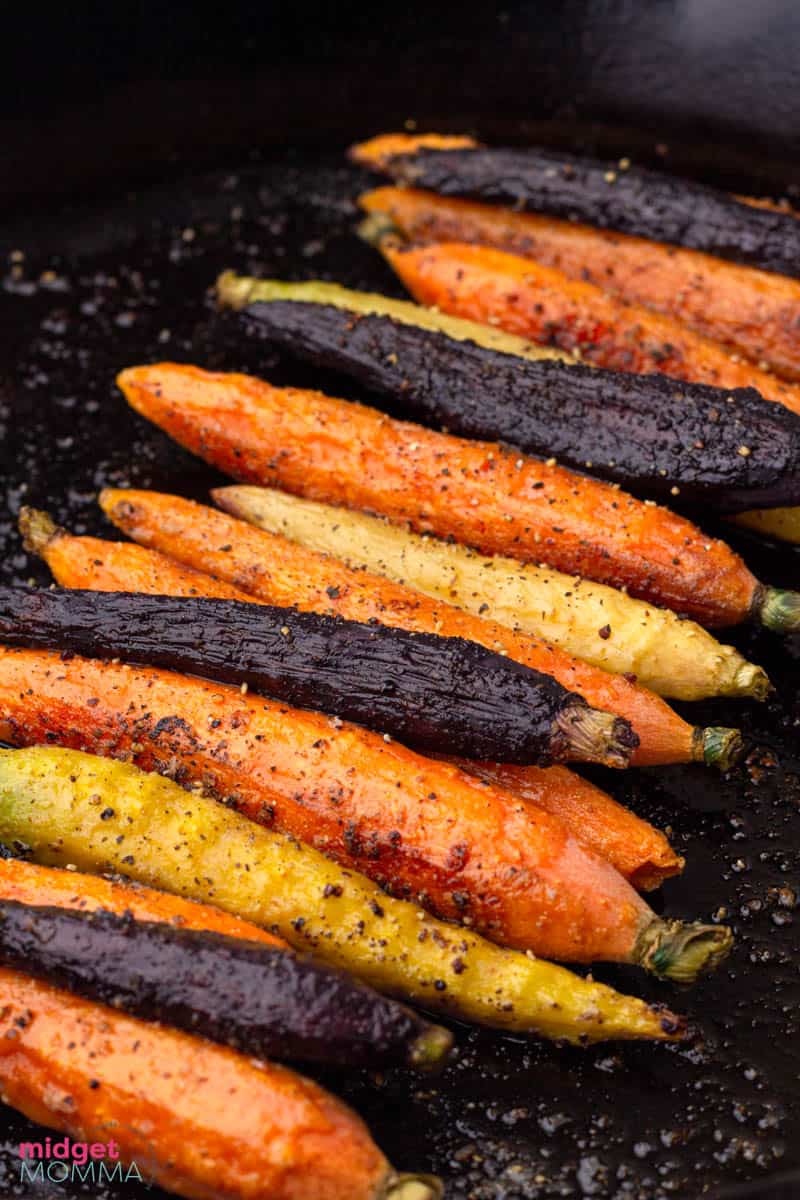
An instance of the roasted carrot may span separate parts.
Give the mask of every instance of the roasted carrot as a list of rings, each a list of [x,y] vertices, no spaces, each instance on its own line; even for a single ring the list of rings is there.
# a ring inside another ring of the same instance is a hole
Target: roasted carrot
[[[379,249],[416,301],[452,315],[490,324],[535,342],[579,354],[585,362],[607,369],[640,374],[656,373],[726,389],[753,387],[764,397],[800,413],[800,385],[793,385],[731,354],[717,343],[698,334],[674,318],[625,301],[584,280],[573,280],[558,270],[514,254],[463,242],[447,242],[424,246],[406,245],[391,237],[379,239]]]
[[[205,902],[284,934],[294,947],[347,970],[383,991],[415,999],[426,1007],[518,1034],[537,1034],[581,1044],[615,1037],[665,1040],[683,1037],[685,1024],[662,1007],[650,1005],[527,954],[503,950],[466,929],[436,921],[415,904],[388,897],[364,876],[341,868],[310,847],[259,826],[195,790],[189,793],[167,778],[143,772],[129,764],[50,746],[0,752],[0,839],[26,842],[37,860],[93,872],[121,871],[144,883]],[[113,807],[114,815],[103,819],[104,806]]]
[[[446,195],[514,207],[517,211],[531,211],[702,251],[724,259],[791,277],[799,275],[800,227],[792,214],[774,206],[754,203],[701,183],[626,163],[622,169],[615,163],[543,148],[486,148],[475,145],[451,146],[404,138],[404,146],[392,135],[355,147],[351,154],[358,161],[377,168],[397,182]]]
[[[561,767],[543,768],[516,767],[512,765],[461,761],[458,765],[488,782],[557,817],[582,841],[614,866],[636,889],[647,891],[658,887],[668,878],[682,872],[685,860],[675,853],[664,834],[582,777]]]
[[[337,716],[392,737],[418,751],[545,767],[560,761],[588,761],[619,768],[627,767],[638,737],[624,718],[592,707],[553,678],[470,641],[345,620],[288,607],[206,598],[0,586],[0,640],[8,645],[75,652],[91,658],[115,658],[190,674],[247,689],[297,707]]]
[[[419,1070],[442,1066],[452,1049],[453,1035],[441,1026],[431,1025],[407,1006],[380,993],[342,971],[290,952],[288,948],[160,922],[141,921],[129,913],[93,912],[0,898],[0,963],[95,1002],[205,1038],[259,1058],[377,1069],[400,1065]]]
[[[420,530],[453,537],[488,553],[508,554],[526,561],[543,561],[556,568],[630,590],[633,595],[687,614],[710,626],[734,625],[751,619],[785,633],[800,625],[800,595],[763,586],[724,542],[704,536],[696,526],[656,505],[638,501],[613,486],[575,474],[553,463],[526,458],[497,444],[460,439],[389,418],[373,409],[306,390],[276,388],[250,376],[213,373],[178,364],[162,364],[125,370],[118,380],[131,406],[164,429],[180,443],[241,481],[276,485],[310,498],[378,512]]]
[[[251,941],[260,941],[270,945],[287,947],[286,941],[251,922],[241,919],[209,904],[198,903],[170,893],[134,883],[40,865],[16,858],[0,859],[0,899],[15,901],[25,904],[74,909],[84,912],[106,911],[122,915],[129,913],[137,920],[169,923],[182,928],[212,932]]]
[[[682,860],[673,852],[664,835],[598,789],[569,772],[542,772],[523,776],[523,789],[518,793],[512,778],[505,789],[526,799],[534,799],[534,789],[538,789],[539,806],[558,818],[562,790],[565,798],[563,822],[581,843],[599,854],[639,888],[651,888],[682,868]],[[95,578],[105,543],[96,539],[71,537],[64,530],[56,530],[43,514],[28,510],[22,519],[29,531],[33,525],[46,540],[38,546],[61,583],[77,579],[79,587],[93,581],[95,587],[126,591],[134,590],[125,572],[123,543],[112,557],[115,573]],[[149,586],[155,594],[181,594],[181,567],[155,552],[136,547],[135,564],[143,554],[153,554],[152,569],[145,574]],[[738,741],[733,730],[696,730],[691,742],[699,744],[701,734],[709,761],[718,745],[718,766],[730,761],[737,751]],[[174,521],[179,519],[181,506],[187,506],[193,531],[208,530],[206,513],[213,519],[219,514],[178,498],[171,511]],[[524,653],[526,640],[499,629],[508,653]],[[596,820],[585,821],[578,801],[573,797],[585,797],[587,807],[597,814]],[[149,499],[160,501],[157,493],[120,493],[124,496],[142,495],[145,508]],[[235,532],[230,537],[232,566],[239,561],[234,547]],[[213,595],[216,581],[204,576],[208,595]],[[340,584],[336,599],[347,599],[347,584]],[[277,569],[275,556],[267,555],[272,571]],[[242,593],[243,597],[259,604],[259,598]],[[430,605],[434,609],[442,607],[447,615],[447,606]],[[353,573],[360,586],[364,581]],[[222,526],[229,518],[220,517]]]
[[[107,514],[123,529],[149,546],[159,545],[175,558],[209,567],[201,585],[194,573],[154,550],[74,537],[56,528],[45,514],[25,509],[19,518],[28,548],[44,557],[58,582],[67,587],[187,595],[187,581],[194,594],[216,595],[220,575],[244,582],[250,593],[221,583],[221,596],[233,591],[238,599],[280,604],[366,622],[375,620],[391,626],[471,640],[551,675],[605,709],[627,717],[641,740],[631,760],[638,765],[697,760],[726,769],[737,757],[741,743],[736,730],[692,728],[658,698],[619,675],[598,670],[555,648],[493,622],[477,618],[411,589],[306,550],[285,538],[257,531],[249,525],[182,498],[147,492],[105,490],[100,498]],[[140,571],[141,555],[153,555],[147,571]],[[136,549],[129,572],[123,551]]]
[[[656,918],[645,902],[608,863],[580,846],[558,819],[445,763],[428,760],[365,730],[226,688],[169,672],[74,657],[65,662],[56,652],[0,650],[0,737],[18,746],[49,742],[126,758],[145,768],[175,774],[187,785],[204,785],[248,817],[305,840],[347,867],[354,867],[396,894],[416,897],[445,918],[468,919],[476,929],[502,944],[565,961],[618,960],[682,974],[687,954],[695,970],[716,962],[730,935],[719,927],[670,925]]]
[[[312,1193],[316,1200],[431,1200],[442,1193],[434,1183],[397,1177],[357,1116],[315,1084],[278,1065],[258,1061],[193,1036],[148,1023],[61,990],[10,969],[0,968],[0,1076],[4,1100],[32,1119],[82,1141],[102,1143],[108,1154],[107,1169],[123,1163],[119,1178],[144,1178],[192,1200],[306,1200]]]
[[[434,599],[522,633],[541,635],[562,649],[609,673],[631,677],[661,695],[690,700],[719,695],[766,697],[770,683],[761,668],[745,661],[735,648],[721,644],[708,631],[668,610],[646,604],[610,587],[503,556],[487,557],[454,542],[413,533],[404,525],[356,511],[304,499],[276,489],[242,485],[215,489],[214,500],[229,513],[317,552],[332,555],[356,569],[371,571],[417,590]],[[707,763],[715,753],[707,744],[722,737],[721,749],[729,743],[724,731],[704,732]]]
[[[524,256],[545,266],[558,269],[573,280],[591,282],[629,304],[641,305],[674,318],[696,332],[789,381],[800,381],[800,342],[796,334],[800,317],[800,281],[724,261],[700,252],[549,217],[441,196],[419,190],[384,187],[362,195],[358,201],[367,212],[384,214],[413,240],[475,242]]]

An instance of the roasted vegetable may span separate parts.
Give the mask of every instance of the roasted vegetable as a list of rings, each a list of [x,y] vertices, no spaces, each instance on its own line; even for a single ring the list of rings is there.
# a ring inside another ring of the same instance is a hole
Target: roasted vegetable
[[[654,374],[724,389],[754,388],[763,397],[800,413],[800,388],[732,354],[717,343],[697,333],[670,316],[656,313],[641,305],[632,305],[584,280],[572,280],[559,271],[515,254],[456,241],[424,246],[401,243],[395,236],[378,237],[378,247],[416,301],[448,314],[485,323],[530,340],[576,354],[592,366],[625,373]]]
[[[515,149],[424,145],[399,153],[395,139],[386,144],[377,138],[352,150],[355,161],[378,167],[398,183],[452,196],[509,206],[519,211],[531,211],[690,248],[766,271],[796,277],[800,274],[800,225],[790,213],[755,206],[703,184],[648,169],[627,166],[535,148]]]
[[[0,587],[0,640],[7,644],[73,651],[95,658],[112,657],[191,673],[212,680],[239,685],[290,704],[337,715],[391,735],[418,749],[523,764],[545,765],[571,759],[625,767],[638,740],[625,720],[592,708],[553,679],[464,639],[422,634],[234,600]]]
[[[346,969],[382,990],[410,996],[429,1008],[518,1033],[534,1032],[575,1042],[619,1037],[670,1038],[682,1035],[677,1018],[540,960],[496,947],[469,931],[444,924],[421,912],[418,905],[389,898],[360,874],[343,870],[311,848],[262,828],[197,792],[189,794],[161,776],[144,774],[130,765],[57,748],[37,747],[29,750],[0,752],[0,840],[26,842],[39,860],[95,871],[122,871],[138,880],[215,905],[239,917],[282,932],[297,949],[311,949],[318,959]],[[113,806],[113,817],[101,816]]]
[[[430,761],[358,727],[332,724],[331,720],[174,673],[73,657],[64,662],[55,652],[0,650],[0,737],[18,746],[49,741],[131,759],[141,766],[174,774],[188,786],[202,785],[252,819],[302,839],[403,897],[414,897],[439,915],[467,921],[499,943],[565,961],[628,961],[677,977],[693,974],[716,961],[730,935],[716,927],[683,925],[661,921],[626,881],[601,858],[585,850],[554,817],[445,763]]]
[[[800,313],[800,282],[727,262],[702,253],[543,216],[453,199],[446,199],[429,192],[386,187],[360,196],[360,203],[368,213],[383,214],[412,238],[430,241],[454,240],[481,243],[516,253],[563,272],[572,280],[587,280],[629,302],[665,313],[754,363],[766,365],[786,380],[800,380],[800,342],[797,337],[797,324]]]
[[[578,841],[599,853],[639,888],[654,886],[683,865],[662,834],[595,787],[567,771],[539,770],[525,772],[525,799],[533,801],[538,794],[540,806],[557,818],[563,805],[563,821]],[[109,590],[126,590],[132,583],[125,570],[124,545],[117,546],[114,554],[106,555],[103,542],[92,538],[76,538],[56,529],[43,514],[27,510],[21,521],[29,529],[36,527],[45,540],[38,544],[61,582],[84,582]],[[736,755],[740,741],[736,730],[696,730],[693,737],[691,728],[666,709],[657,731],[664,736],[647,750],[667,755],[670,744],[679,744],[680,725],[689,733],[689,741],[704,748],[707,760],[721,766]],[[175,501],[171,506],[173,532],[183,513],[187,513],[194,534],[219,532],[218,526],[232,526],[230,558],[235,570],[241,559],[241,547],[235,547],[237,522],[189,502],[152,493],[120,493],[124,496],[141,497],[145,513],[157,510],[161,502]],[[152,554],[151,569],[140,577],[155,594],[182,594],[182,567],[156,552],[134,547],[138,551],[131,574],[136,577],[141,555]],[[526,639],[499,629],[510,655],[516,651],[524,661]],[[346,602],[348,587],[342,576],[355,575],[342,566],[340,587],[332,589]],[[205,575],[205,594],[214,595],[217,581]],[[594,820],[584,820],[579,797],[594,814]],[[267,553],[272,570],[277,569],[276,556]],[[124,506],[128,515],[136,508],[133,500]],[[256,597],[241,593],[243,599],[261,603]],[[250,528],[244,527],[243,542],[249,541]],[[383,580],[376,580],[379,596],[383,591]],[[487,624],[476,619],[473,624],[490,630]],[[413,600],[406,612],[413,621]],[[441,608],[447,613],[446,606],[429,605],[431,609]],[[427,602],[419,596],[423,611]],[[303,600],[314,599],[304,592]],[[655,708],[653,696],[648,707]],[[379,619],[386,619],[378,608]]]
[[[661,694],[689,700],[717,695],[765,697],[770,685],[761,669],[745,661],[733,647],[722,645],[700,626],[606,586],[500,556],[488,558],[458,544],[412,533],[404,526],[364,514],[303,499],[274,489],[239,486],[215,489],[214,498],[226,511],[318,552],[334,555],[356,569],[373,571],[488,620],[529,633],[541,633],[556,644],[607,671],[628,673]],[[167,504],[155,504],[146,493],[116,492],[114,503],[103,502],[112,518],[134,536],[180,554],[158,517]],[[712,745],[732,746],[724,731],[703,731],[706,761],[712,761]],[[185,542],[196,541],[200,547],[192,561],[206,561],[210,569],[219,570],[221,555],[203,555],[201,534],[185,533]],[[186,513],[181,523],[186,528],[195,510]],[[269,557],[269,543],[259,549],[263,558]]]
[[[34,1120],[101,1147],[107,1152],[109,1173],[119,1164],[136,1164],[136,1174],[191,1200],[267,1200],[395,1200],[435,1200],[442,1191],[433,1179],[396,1176],[356,1115],[315,1084],[278,1065],[256,1060],[188,1034],[151,1024],[76,996],[4,967],[0,971],[0,1081],[4,1101]]]
[[[740,359],[672,319],[653,313],[641,306],[630,306],[586,281],[571,281],[559,271],[532,263],[529,259],[463,243],[447,243],[426,247],[399,246],[394,238],[379,238],[381,250],[416,300],[457,316],[489,322],[511,332],[579,353],[594,365],[630,373],[654,372],[675,378],[733,388],[753,387],[763,396],[800,413],[800,388]],[[773,536],[791,540],[791,529],[800,522],[800,511],[787,508],[758,510],[753,514],[744,514],[741,523]]]
[[[737,730],[693,728],[653,695],[621,675],[611,675],[530,636],[464,612],[412,589],[309,551],[281,536],[271,536],[191,501],[159,493],[105,489],[100,501],[113,522],[147,545],[157,545],[174,557],[208,569],[205,594],[216,595],[214,575],[238,581],[253,594],[239,593],[243,599],[272,600],[299,608],[452,637],[465,637],[535,669],[545,671],[596,704],[629,719],[641,741],[631,761],[643,765],[697,760],[725,769],[736,759],[740,744]],[[107,557],[98,539],[72,538],[29,510],[20,517],[28,545],[44,555],[59,582],[68,586],[114,590],[143,589],[162,594],[186,594],[180,568],[161,554],[148,581],[140,580],[136,563],[130,576],[123,567],[122,547]],[[714,647],[717,687],[724,685],[734,694],[761,694],[768,686],[765,675],[728,647],[722,647],[698,627],[682,624],[681,633],[695,629],[695,646],[689,664],[701,660],[697,679],[707,665],[699,648]],[[652,618],[661,635],[650,649],[650,655],[672,644],[678,618],[666,613]],[[344,527],[355,514],[295,500],[301,511],[305,503]],[[643,625],[652,611],[635,601],[626,602]],[[221,504],[250,504],[249,496],[242,501],[223,488],[219,493]],[[562,599],[553,590],[542,616],[558,626],[551,604]],[[585,623],[600,646],[605,640],[597,636],[590,612]],[[623,600],[620,594],[601,587],[594,590]],[[575,581],[561,577],[571,596]],[[291,499],[278,492],[275,499]]]
[[[180,443],[243,482],[278,485],[306,497],[379,512],[397,521],[409,521],[416,530],[454,538],[489,553],[508,554],[627,589],[636,596],[683,612],[708,625],[732,625],[751,618],[783,633],[800,625],[800,595],[761,586],[725,543],[709,538],[684,518],[626,495],[613,486],[580,476],[555,465],[525,458],[497,444],[463,440],[390,419],[372,409],[305,390],[275,388],[250,376],[211,373],[179,364],[162,364],[123,371],[119,382],[133,408],[169,432]]]
[[[800,418],[746,388],[731,392],[696,384],[677,386],[662,376],[634,376],[567,363],[523,359],[420,327],[406,309],[398,320],[392,310],[402,303],[342,289],[333,297],[331,285],[285,284],[224,275],[218,289],[221,300],[242,308],[246,328],[294,355],[348,375],[373,392],[399,402],[413,417],[463,436],[498,440],[540,457],[552,455],[565,464],[618,483],[641,495],[660,499],[679,496],[682,504],[707,505],[721,513],[800,502]]]
[[[347,977],[343,972],[311,962],[285,949],[215,933],[182,928],[104,911],[89,913],[0,899],[0,963],[59,987],[131,1014],[201,1035],[254,1056],[378,1067],[399,1063],[427,1069],[443,1062],[454,1041],[446,1029],[428,1024],[408,1008]]]

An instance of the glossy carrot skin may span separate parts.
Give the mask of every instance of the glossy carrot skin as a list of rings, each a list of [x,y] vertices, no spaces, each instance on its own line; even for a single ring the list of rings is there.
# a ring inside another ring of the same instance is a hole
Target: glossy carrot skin
[[[621,676],[598,669],[547,643],[493,621],[482,619],[379,576],[350,568],[343,563],[207,507],[177,497],[146,491],[105,489],[100,499],[105,512],[123,531],[147,547],[161,551],[147,587],[141,575],[125,571],[121,545],[111,557],[102,549],[111,544],[62,534],[46,545],[45,557],[58,582],[65,586],[115,590],[144,590],[183,595],[186,582],[174,560],[208,571],[205,595],[216,595],[217,581],[239,589],[238,596],[366,622],[372,620],[410,630],[466,638],[551,675],[598,707],[628,718],[641,740],[631,759],[633,765],[653,765],[694,760],[699,756],[696,731],[653,693]]]
[[[522,787],[518,790],[515,776],[508,775],[501,786],[562,820],[576,839],[605,859],[640,889],[650,889],[681,869],[682,861],[672,850],[664,835],[601,791],[568,770],[521,772]],[[182,595],[182,567],[161,554],[136,546],[138,562],[143,554],[152,554],[154,568],[147,575],[148,588],[138,587],[125,571],[124,554],[127,544],[119,544],[113,557],[113,571],[104,566],[97,577],[95,563],[109,563],[101,548],[112,544],[84,537],[71,537],[63,531],[49,545],[44,553],[58,581],[66,586],[93,586],[99,590],[148,590],[156,594]],[[239,539],[234,520],[192,502],[153,493],[106,493],[111,514],[120,503],[128,514],[140,498],[144,525],[162,502],[170,502],[173,529],[185,511],[193,538],[211,532],[210,544],[219,536],[230,538],[226,560],[237,571],[247,544],[239,552],[232,547]],[[500,647],[515,657],[525,653],[526,639],[498,625],[504,641]],[[262,555],[271,572],[278,569],[277,556],[270,553],[268,533]],[[204,575],[204,595],[215,596],[217,588],[229,586]],[[322,589],[328,602],[347,601],[347,584],[341,584],[335,601]],[[360,574],[345,569],[348,579],[354,577],[356,600],[363,583]],[[183,553],[193,553],[193,542],[188,539],[181,547]],[[585,821],[584,805],[597,815],[595,820]],[[636,692],[634,687],[618,676],[607,676]],[[241,598],[260,603],[258,596],[241,592]],[[431,603],[430,608],[448,611],[448,606]],[[684,723],[665,706],[677,725]],[[321,559],[323,564],[336,566],[330,559]],[[2,893],[2,866],[0,862],[0,897]],[[59,555],[48,553],[51,546]],[[163,528],[158,520],[154,530]],[[413,617],[413,606],[406,611]]]
[[[461,439],[391,419],[372,409],[308,390],[276,388],[254,377],[206,372],[191,366],[163,364],[126,370],[118,380],[132,406],[190,450],[240,481],[276,486],[309,498],[380,513],[419,530],[457,539],[480,550],[537,562],[628,590],[633,595],[689,615],[704,625],[723,626],[744,622],[757,599],[757,581],[725,543],[704,536],[696,526],[661,507],[634,499],[614,486],[581,476],[552,463],[526,458],[497,444]]]
[[[278,1065],[259,1062],[196,1037],[138,1020],[5,968],[0,968],[0,1081],[6,1101],[32,1119],[83,1141],[116,1142],[120,1162],[137,1164],[139,1174],[190,1200],[308,1200],[378,1200],[391,1169],[357,1116],[315,1084]]]
[[[657,373],[681,380],[730,389],[753,387],[763,396],[800,413],[800,387],[788,384],[769,372],[734,357],[719,344],[697,334],[674,318],[653,312],[641,305],[630,305],[592,283],[571,279],[561,272],[518,255],[462,242],[446,242],[422,247],[402,245],[386,238],[379,248],[416,301],[449,314],[486,323],[543,345],[579,354],[584,361],[597,367],[637,374]]]
[[[366,211],[386,213],[410,238],[422,240],[475,242],[518,254],[564,273],[571,279],[590,282],[630,304],[641,305],[667,315],[756,364],[763,364],[787,381],[800,381],[800,341],[797,334],[800,317],[800,281],[725,261],[704,253],[530,213],[522,213],[464,200],[443,198],[424,191],[386,187],[361,195],[359,202]]]
[[[461,766],[496,786],[556,816],[582,840],[609,862],[637,889],[647,891],[660,886],[664,880],[681,872],[685,861],[674,852],[665,835],[579,775],[560,767],[546,769],[505,764],[462,762]]]
[[[0,650],[0,737],[15,745],[55,744],[133,761],[139,767],[171,775],[187,786],[200,784],[253,820],[291,834],[328,854],[343,866],[356,868],[400,897],[413,897],[448,919],[469,918],[474,928],[501,943],[562,961],[625,960],[634,955],[639,935],[654,917],[644,901],[608,863],[580,846],[558,819],[445,763],[428,760],[365,730],[193,678],[159,670],[73,657],[64,662],[56,652]]]
[[[136,920],[169,923],[184,928],[217,933],[250,941],[259,941],[272,946],[289,948],[285,941],[254,924],[236,917],[212,906],[194,902],[175,895],[133,883],[126,883],[97,876],[34,864],[20,859],[1,859],[0,864],[0,899],[16,901],[24,904],[74,909],[85,912],[101,910],[123,915],[129,912]]]

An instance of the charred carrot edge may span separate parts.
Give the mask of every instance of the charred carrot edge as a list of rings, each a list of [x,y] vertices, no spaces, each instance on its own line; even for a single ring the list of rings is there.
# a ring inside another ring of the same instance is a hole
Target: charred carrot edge
[[[446,198],[419,190],[385,187],[363,194],[358,200],[365,212],[385,215],[412,240],[474,242],[511,252],[564,272],[571,280],[587,280],[630,304],[637,304],[665,314],[750,361],[768,368],[787,381],[800,381],[800,347],[797,336],[800,281],[727,262],[699,252],[543,216],[457,199]]]
[[[65,662],[57,652],[0,650],[0,736],[18,746],[48,741],[132,760],[142,768],[177,773],[186,785],[204,785],[248,817],[311,843],[339,862],[404,895],[421,897],[442,916],[470,919],[474,928],[502,944],[566,961],[642,961],[676,977],[699,967],[698,956],[713,965],[729,946],[730,933],[715,926],[680,926],[657,919],[644,901],[608,863],[582,848],[557,819],[444,763],[433,762],[355,726],[336,726],[328,719],[175,673],[74,657]]]
[[[369,408],[307,390],[275,388],[250,376],[214,373],[177,363],[127,369],[118,381],[132,407],[171,435],[176,441],[240,481],[272,485],[315,499],[381,513],[396,521],[408,521],[415,530],[453,538],[490,554],[506,554],[630,590],[637,597],[683,612],[708,625],[738,624],[750,618],[781,632],[793,627],[792,594],[762,589],[740,558],[722,541],[706,537],[688,521],[658,506],[635,500],[617,488],[521,455],[496,444],[460,439],[392,419]]]
[[[575,354],[596,367],[638,374],[657,373],[681,380],[730,389],[752,387],[762,395],[800,414],[800,386],[788,384],[770,373],[734,357],[717,343],[700,335],[673,318],[625,302],[590,282],[571,279],[560,271],[515,254],[467,243],[444,242],[422,247],[404,244],[389,235],[378,240],[379,249],[416,301],[455,316],[490,324],[514,335]]]
[[[692,728],[654,694],[617,675],[594,668],[548,644],[491,621],[480,619],[376,575],[351,569],[342,562],[305,550],[286,538],[252,530],[251,526],[193,502],[154,493],[105,489],[100,500],[108,516],[126,532],[150,546],[161,545],[165,552],[88,538],[74,538],[37,510],[22,509],[19,522],[27,548],[45,559],[59,584],[69,587],[179,595],[203,595],[280,604],[361,621],[373,620],[417,632],[429,632],[471,640],[551,675],[598,706],[628,718],[641,741],[631,761],[639,765],[698,760],[727,770],[737,758],[742,744],[737,731]],[[250,585],[250,593],[232,585],[238,579]],[[173,559],[181,559],[190,566],[180,566]],[[169,521],[161,520],[169,507]],[[207,575],[194,569],[206,567]]]
[[[31,863],[21,859],[0,859],[0,898],[27,904],[74,909],[85,912],[104,910],[122,915],[129,913],[138,920],[173,924],[184,928],[217,933],[245,940],[254,940],[275,946],[288,948],[288,944],[281,938],[250,922],[242,920],[210,905],[202,904],[145,886]]]
[[[356,1115],[315,1084],[281,1066],[254,1060],[194,1036],[150,1024],[54,988],[15,971],[0,968],[0,1077],[5,1100],[28,1117],[80,1139],[105,1143],[111,1155],[179,1195],[196,1200],[210,1200],[222,1191],[233,1200],[251,1200],[268,1194],[272,1200],[295,1200],[310,1189],[327,1200],[396,1200],[409,1195]],[[442,1196],[438,1186],[420,1176],[419,1199]]]
[[[512,772],[500,786],[535,803],[563,821],[575,838],[604,858],[639,889],[647,890],[681,869],[683,864],[660,832],[602,792],[569,771],[523,773],[519,791]],[[186,578],[193,579],[193,594],[202,586],[206,595],[214,596],[219,582],[204,575],[202,585],[192,578],[194,574],[154,551],[137,546],[101,542],[96,539],[73,537],[56,527],[42,514],[29,510],[20,517],[29,532],[34,525],[45,539],[31,545],[49,562],[58,581],[66,586],[93,586],[99,589],[130,591],[148,590],[155,594],[181,594]],[[227,531],[231,519],[178,498],[171,508],[173,523],[180,517],[181,505],[192,506],[188,513],[193,531],[211,533],[215,525],[231,547],[227,554],[237,563],[236,533]],[[711,756],[710,743],[717,741],[718,765],[729,764],[735,749],[732,736],[711,737],[713,730],[696,731],[692,741],[699,749],[701,742]],[[508,633],[509,654],[518,642],[524,650],[526,640]],[[131,574],[126,573],[125,549],[133,549]],[[241,598],[260,604],[257,596],[241,592]],[[140,572],[145,556],[152,558],[148,571]],[[209,545],[219,541],[216,532],[209,538]],[[276,557],[265,555],[275,570]],[[595,820],[588,820],[585,809],[593,812]],[[156,503],[160,498],[153,492],[149,495]],[[363,581],[352,575],[362,587]],[[346,567],[342,573],[349,578]]]

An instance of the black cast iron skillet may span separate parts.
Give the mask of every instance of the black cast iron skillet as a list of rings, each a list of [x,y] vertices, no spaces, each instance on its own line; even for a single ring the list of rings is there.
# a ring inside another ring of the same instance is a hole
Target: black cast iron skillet
[[[89,23],[65,59],[52,41],[40,42],[40,75],[53,71],[52,88],[20,97],[7,144],[17,155],[17,178],[2,174],[7,212],[0,229],[0,580],[49,579],[23,552],[13,524],[20,503],[40,505],[75,530],[113,536],[93,500],[102,484],[149,486],[202,498],[218,478],[127,410],[112,381],[122,365],[167,357],[353,394],[340,382],[242,344],[230,318],[217,315],[206,290],[222,267],[302,278],[316,276],[397,293],[387,269],[354,237],[352,195],[372,181],[342,162],[345,142],[416,115],[434,127],[470,127],[487,137],[496,133],[665,161],[731,186],[759,192],[769,178],[795,181],[800,108],[796,77],[800,32],[793,14],[737,43],[725,21],[736,5],[716,4],[718,37],[692,42],[685,20],[692,4],[627,5],[570,3],[555,15],[536,3],[454,17],[448,6],[414,22],[406,10],[383,39],[355,6],[317,26],[272,7],[259,21],[234,3],[224,30],[187,25],[185,42],[173,13],[156,22],[145,4],[128,33]],[[800,980],[798,976],[800,872],[800,761],[796,683],[800,645],[747,631],[734,640],[775,679],[777,698],[765,706],[710,704],[691,708],[696,721],[743,724],[751,742],[748,763],[724,779],[697,767],[592,775],[622,800],[664,826],[689,865],[656,902],[679,916],[710,917],[724,908],[737,933],[736,949],[717,977],[679,995],[624,969],[598,968],[596,976],[691,1013],[697,1033],[684,1048],[603,1045],[581,1053],[459,1028],[460,1058],[440,1079],[325,1072],[319,1078],[364,1114],[377,1140],[398,1166],[438,1171],[448,1183],[448,1200],[525,1200],[529,1197],[690,1198],[711,1195],[779,1200],[800,1194]],[[0,1195],[136,1200],[157,1195],[129,1183],[113,1188],[67,1184],[19,1185],[18,1143],[34,1136],[31,1125],[9,1109],[0,1109]],[[800,553],[730,534],[758,575],[772,583],[800,587]],[[794,80],[795,90],[780,101],[766,85],[769,78]],[[674,51],[682,36],[687,87],[681,92]],[[654,145],[677,130],[683,137],[665,157]],[[262,104],[282,83],[286,90],[273,110]],[[705,98],[696,77],[705,58],[709,82]],[[281,123],[305,145],[287,150]],[[105,61],[90,59],[100,42],[109,48]],[[655,82],[636,96],[635,75]],[[713,164],[701,148],[714,135]],[[166,78],[177,61],[184,79]],[[741,62],[738,81],[724,67]],[[648,103],[664,114],[657,126]],[[173,107],[153,103],[169,93]]]

